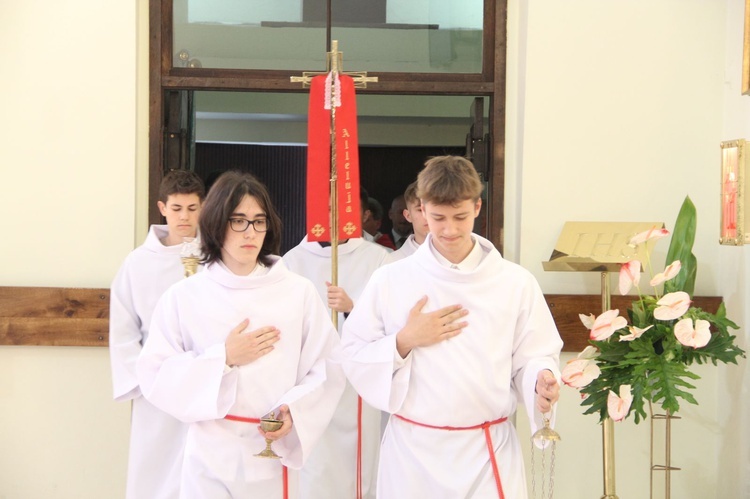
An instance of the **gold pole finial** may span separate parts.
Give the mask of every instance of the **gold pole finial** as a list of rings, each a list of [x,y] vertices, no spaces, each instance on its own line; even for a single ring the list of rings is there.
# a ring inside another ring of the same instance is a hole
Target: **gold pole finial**
[[[366,88],[368,83],[378,83],[378,77],[372,77],[368,76],[366,71],[345,72],[343,69],[343,53],[338,51],[338,40],[332,40],[331,51],[326,54],[326,71],[320,72],[304,71],[301,76],[291,76],[289,80],[293,83],[302,83],[304,88],[309,88],[311,80],[314,76],[323,75],[333,72],[349,76],[352,78],[355,88],[361,89]]]

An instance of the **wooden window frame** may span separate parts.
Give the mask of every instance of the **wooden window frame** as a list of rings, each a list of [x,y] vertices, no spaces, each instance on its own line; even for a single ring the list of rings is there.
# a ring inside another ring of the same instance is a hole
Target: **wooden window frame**
[[[364,94],[461,95],[490,97],[489,124],[489,152],[490,158],[488,226],[488,237],[502,252],[504,180],[504,157],[506,73],[507,1],[484,0],[483,52],[482,72],[477,74],[372,72],[368,74],[379,77],[378,84],[359,91]],[[290,76],[299,75],[300,71],[284,70],[249,70],[202,68],[182,68],[173,66],[173,0],[151,0],[149,5],[150,37],[150,78],[149,85],[150,103],[149,126],[149,223],[159,223],[161,219],[156,206],[159,185],[164,174],[164,93],[171,90],[186,90],[302,92],[298,84],[290,83]]]

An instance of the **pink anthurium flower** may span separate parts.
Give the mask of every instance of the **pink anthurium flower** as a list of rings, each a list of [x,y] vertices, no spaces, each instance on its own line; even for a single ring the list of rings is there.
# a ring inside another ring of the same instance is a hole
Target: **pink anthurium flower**
[[[664,320],[664,321],[676,319],[680,317],[686,313],[691,303],[690,297],[685,291],[676,291],[678,292],[669,293],[663,296],[657,303],[658,307],[654,311],[654,317],[659,320]]]
[[[617,330],[627,326],[627,322],[625,318],[619,316],[619,309],[613,309],[605,312],[599,315],[594,321],[590,328],[590,339],[598,341],[604,340],[610,337]]]
[[[608,414],[610,418],[617,422],[622,421],[627,415],[633,400],[630,385],[620,385],[619,396],[612,391],[609,392],[607,402]]]
[[[685,318],[676,323],[674,327],[674,333],[677,339],[682,345],[694,348],[700,348],[708,344],[711,338],[710,327],[710,323],[705,320],[699,319],[695,321],[695,326],[693,326],[693,320],[689,318]]]
[[[671,264],[665,268],[663,272],[655,275],[650,282],[650,286],[654,287],[675,277],[679,272],[681,268],[681,263],[678,259]]]
[[[590,330],[593,326],[596,318],[593,314],[586,315],[582,314],[578,314],[581,321],[586,328]]]
[[[577,358],[582,359],[593,359],[597,357],[599,353],[599,350],[593,346],[589,345],[581,352],[577,356]]]
[[[631,239],[629,242],[629,246],[636,246],[640,244],[653,239],[657,239],[665,237],[671,233],[668,230],[664,228],[653,227],[653,228],[635,235]]]
[[[626,295],[633,285],[637,286],[640,280],[641,264],[639,260],[632,260],[620,266],[619,275],[619,288],[621,295]]]
[[[644,332],[653,327],[653,325],[649,325],[648,327],[644,328],[640,328],[633,326],[629,326],[628,329],[630,332],[630,334],[620,336],[619,341],[631,341],[640,337]]]
[[[601,370],[593,359],[571,359],[563,369],[561,374],[561,378],[564,384],[574,388],[581,388],[586,386],[601,375]]]

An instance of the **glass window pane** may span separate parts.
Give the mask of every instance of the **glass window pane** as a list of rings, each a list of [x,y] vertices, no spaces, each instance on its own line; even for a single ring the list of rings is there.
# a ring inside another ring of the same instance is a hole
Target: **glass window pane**
[[[483,0],[332,0],[332,38],[339,41],[339,49],[344,55],[344,71],[395,72],[480,73],[482,69]],[[326,31],[324,26],[326,0],[174,0],[174,66],[198,65],[213,68],[325,70]]]
[[[174,0],[173,9],[174,56],[173,63],[175,67],[184,67],[192,60],[197,60],[200,67],[230,69],[325,70],[326,32],[324,25],[312,26],[302,24],[302,0]],[[186,57],[178,57],[181,51],[188,52]],[[320,61],[316,68],[315,61]]]
[[[195,109],[195,141],[264,144],[287,144],[306,145],[309,93],[237,92],[195,91],[194,95]],[[431,146],[464,146],[472,122],[470,112],[474,96],[393,95],[357,94],[358,136],[360,145],[380,146],[387,145]],[[485,99],[484,117],[489,111],[489,99]]]
[[[385,6],[385,24],[378,24],[373,20],[363,19],[358,23],[334,25],[332,29],[332,38],[339,40],[339,48],[344,54],[344,69],[352,71],[458,73],[481,73],[482,66],[483,0],[388,0]],[[336,1],[333,5],[334,20],[336,15]]]

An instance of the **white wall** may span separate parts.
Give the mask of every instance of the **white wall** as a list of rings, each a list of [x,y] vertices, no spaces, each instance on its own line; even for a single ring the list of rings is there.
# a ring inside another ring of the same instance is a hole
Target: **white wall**
[[[544,273],[540,262],[548,260],[565,221],[664,221],[671,229],[684,196],[689,195],[698,209],[698,234],[694,250],[699,262],[697,294],[728,296],[729,316],[742,324],[748,322],[744,306],[748,283],[743,248],[725,248],[718,245],[719,203],[719,141],[750,135],[748,112],[750,97],[739,97],[740,58],[742,41],[742,1],[665,0],[657,1],[603,2],[595,0],[509,2],[508,145],[506,254],[534,272],[546,293],[601,293],[599,273]],[[672,498],[748,497],[747,484],[742,485],[740,470],[748,471],[746,415],[747,407],[734,403],[727,415],[724,404],[736,399],[740,380],[747,380],[745,360],[740,367],[719,368],[700,366],[695,370],[702,378],[695,393],[700,406],[684,405],[673,427],[673,465],[684,469],[672,475]],[[565,387],[557,416],[563,440],[557,451],[556,498],[598,497],[602,495],[601,430],[593,416],[583,416],[576,391]],[[649,497],[649,422],[616,424],[616,490],[619,497]],[[655,250],[654,261],[661,265],[669,243],[663,241]],[[655,497],[663,497],[662,474]],[[737,445],[738,430],[744,439]]]
[[[719,460],[717,465],[724,476],[737,478],[733,480],[720,480],[718,497],[750,497],[750,429],[747,420],[750,409],[750,371],[745,360],[738,366],[730,366],[720,369],[719,386],[719,422],[723,430],[719,440]],[[721,140],[745,139],[750,141],[750,96],[741,96],[741,75],[742,49],[740,41],[743,35],[744,2],[740,0],[730,0],[727,10],[723,116]],[[746,246],[741,247],[721,246],[719,250],[718,275],[721,289],[731,315],[742,328],[738,335],[745,350],[750,350],[750,310],[746,307],[750,296],[750,248]]]
[[[139,21],[147,20],[147,2],[103,2],[92,0],[57,2],[32,0],[0,3],[0,45],[5,47],[0,82],[0,105],[3,117],[0,132],[0,163],[4,177],[0,184],[1,286],[108,287],[114,273],[135,242],[136,130],[136,38]],[[108,352],[104,348],[4,347],[0,352],[0,498],[124,498],[129,418],[129,406],[112,402]]]
[[[549,257],[562,224],[568,220],[662,220],[671,227],[683,197],[689,193],[699,210],[699,232],[695,250],[700,263],[698,293],[725,295],[731,318],[750,325],[744,305],[749,296],[745,248],[718,247],[718,141],[750,136],[750,97],[738,97],[742,0],[633,0],[629,2],[510,0],[509,38],[506,254],[536,273],[546,293],[598,293],[598,277],[542,272],[541,262]],[[147,169],[147,1],[108,3],[74,0],[61,4],[31,0],[0,3],[0,42],[5,49],[0,91],[4,119],[0,135],[0,160],[5,178],[0,184],[1,285],[106,287],[126,253],[145,236]],[[0,347],[0,499],[35,498],[123,497],[128,435],[128,406],[112,403],[107,351],[95,348]],[[739,367],[699,369],[698,407],[685,407],[674,429],[675,464],[684,468],[674,475],[673,498],[750,497],[749,485],[739,477],[750,476],[746,402],[735,402],[749,380],[745,361]],[[556,497],[573,499],[601,496],[600,430],[593,417],[583,417],[574,392],[565,388],[558,427],[564,439],[558,450]],[[629,423],[617,425],[617,492],[622,499],[648,497],[648,426]]]

